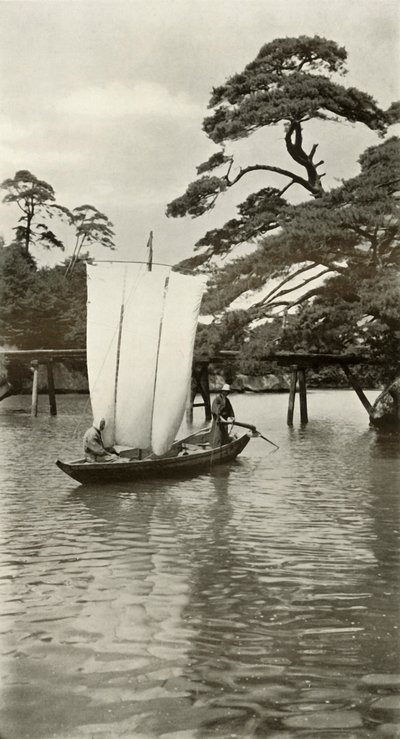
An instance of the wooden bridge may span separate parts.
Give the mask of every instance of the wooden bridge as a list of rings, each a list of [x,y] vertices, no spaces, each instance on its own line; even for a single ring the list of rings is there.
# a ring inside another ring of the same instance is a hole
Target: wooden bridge
[[[350,366],[371,363],[367,356],[360,354],[325,354],[294,352],[269,352],[257,359],[261,361],[270,361],[289,369],[291,376],[287,416],[288,426],[293,424],[296,394],[299,393],[300,421],[305,425],[308,421],[306,374],[308,369],[318,369],[323,366],[334,365],[341,367],[349,383],[354,389],[368,413],[372,407],[351,370]],[[55,363],[76,359],[86,363],[86,349],[72,349],[6,350],[0,349],[0,357],[30,365],[33,374],[32,385],[32,399],[31,412],[35,417],[38,411],[38,373],[39,365],[45,365],[47,373],[47,390],[51,415],[57,415],[56,396],[53,368]],[[223,364],[227,361],[236,359],[240,353],[236,351],[222,351],[215,355],[197,359],[193,366],[191,397],[188,408],[188,417],[192,419],[193,407],[204,407],[206,420],[211,420],[211,405],[209,379],[209,364]],[[0,400],[12,394],[12,387],[3,386],[3,392],[0,391]],[[198,403],[194,402],[197,394],[201,395],[202,401]]]
[[[45,365],[47,373],[47,390],[49,398],[50,414],[57,415],[56,396],[53,367],[56,362],[64,362],[69,359],[79,359],[86,363],[86,350],[82,349],[66,349],[52,350],[48,349],[30,350],[8,350],[0,349],[0,356],[7,360],[12,360],[24,364],[29,364],[32,370],[33,375],[32,386],[32,402],[31,411],[32,415],[36,416],[38,412],[38,375],[39,365]],[[7,382],[3,388],[3,392],[0,396],[0,400],[12,394],[12,388]]]
[[[372,407],[356,378],[349,367],[359,364],[367,364],[371,361],[366,355],[358,354],[343,354],[288,352],[270,352],[258,358],[258,360],[274,362],[281,366],[289,369],[291,376],[287,417],[287,425],[293,425],[295,402],[297,391],[299,395],[300,413],[300,422],[305,425],[308,421],[306,371],[309,369],[317,370],[323,366],[335,365],[341,367],[350,385],[354,389],[366,410],[369,414]],[[234,360],[240,353],[235,351],[221,351],[216,356],[205,358],[196,362],[193,369],[192,407],[204,406],[207,421],[211,418],[209,379],[208,366],[212,363],[219,364],[229,359]],[[194,398],[198,391],[203,397],[203,403],[194,403]]]

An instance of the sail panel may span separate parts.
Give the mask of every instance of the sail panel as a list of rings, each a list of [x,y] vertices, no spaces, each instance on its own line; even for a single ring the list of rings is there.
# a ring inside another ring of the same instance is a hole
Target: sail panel
[[[120,316],[124,273],[123,264],[87,264],[87,287],[88,291],[87,306],[87,360],[89,387],[94,421],[97,425],[102,417],[106,420],[106,426],[102,435],[106,445],[114,444],[114,425],[115,383],[117,352],[118,330]]]
[[[90,396],[94,421],[104,418],[107,423],[102,437],[106,445],[117,444],[142,448],[152,447],[156,454],[165,454],[173,441],[181,423],[190,386],[193,348],[198,316],[204,285],[203,280],[170,272],[170,268],[154,266],[150,273],[142,264],[128,264],[109,263],[87,265],[88,302],[87,309],[87,356]]]
[[[204,279],[179,274],[171,271],[166,297],[162,322],[155,391],[153,415],[152,442],[153,451],[158,455],[164,454],[170,447],[182,422],[191,380],[193,349],[201,300],[204,289]]]
[[[160,323],[163,310],[165,281],[170,271],[169,267],[153,266],[152,271],[148,271],[144,265],[128,264],[126,270],[124,310],[119,356],[115,435],[115,443],[144,449],[150,448],[154,390],[160,332]]]

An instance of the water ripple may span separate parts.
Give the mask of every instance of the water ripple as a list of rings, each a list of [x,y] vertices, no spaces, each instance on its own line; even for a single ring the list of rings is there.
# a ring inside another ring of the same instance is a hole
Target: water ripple
[[[0,412],[0,435],[5,452],[1,496],[0,649],[2,668],[0,723],[7,739],[79,739],[92,736],[179,739],[207,737],[236,737],[368,739],[376,729],[398,723],[399,662],[393,646],[398,642],[399,587],[398,458],[392,438],[381,439],[367,428],[363,411],[351,393],[310,393],[310,423],[306,429],[284,427],[284,396],[235,397],[236,416],[250,419],[280,445],[279,452],[271,455],[262,439],[254,440],[237,463],[198,478],[81,488],[62,476],[53,464],[60,451],[74,457],[79,444],[78,417],[87,399],[62,396],[58,418],[10,412],[26,399],[7,398]],[[27,476],[25,459],[31,460]]]

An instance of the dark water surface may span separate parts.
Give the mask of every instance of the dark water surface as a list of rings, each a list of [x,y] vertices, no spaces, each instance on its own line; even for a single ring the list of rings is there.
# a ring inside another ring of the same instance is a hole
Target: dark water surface
[[[352,391],[313,391],[309,398],[310,423],[302,430],[297,419],[292,431],[285,426],[287,395],[236,396],[232,398],[237,418],[254,423],[281,446],[276,454],[262,439],[253,440],[236,463],[193,479],[167,480],[82,488],[53,466],[56,457],[72,458],[80,454],[80,437],[91,420],[86,396],[61,396],[57,419],[47,416],[47,398],[40,397],[41,415],[29,418],[29,397],[7,399],[0,405],[1,483],[0,655],[1,659],[0,732],[2,739],[156,738],[179,739],[243,737],[357,739],[400,736],[399,595],[399,438],[369,430],[366,412]]]

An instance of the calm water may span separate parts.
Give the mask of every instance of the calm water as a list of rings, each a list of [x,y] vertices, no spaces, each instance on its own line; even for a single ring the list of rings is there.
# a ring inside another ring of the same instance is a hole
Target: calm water
[[[253,440],[236,463],[197,478],[82,488],[53,466],[56,457],[72,458],[80,453],[80,438],[90,420],[86,396],[61,396],[57,419],[47,416],[47,397],[40,396],[41,414],[34,420],[29,415],[29,397],[7,399],[0,405],[1,473],[1,506],[0,635],[1,673],[0,732],[2,739],[92,738],[179,739],[239,737],[357,739],[400,736],[399,581],[399,438],[369,430],[367,414],[352,391],[313,391],[309,398],[310,423],[302,430],[296,417],[292,431],[285,426],[287,395],[232,396],[237,418],[254,423],[281,447],[276,454],[262,439]]]

